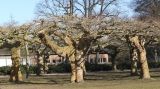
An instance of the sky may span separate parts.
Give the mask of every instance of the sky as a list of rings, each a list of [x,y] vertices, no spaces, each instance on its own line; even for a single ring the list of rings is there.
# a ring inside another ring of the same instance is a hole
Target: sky
[[[0,25],[2,25],[11,21],[11,19],[15,20],[18,24],[25,23],[25,22],[33,20],[36,16],[35,14],[36,8],[36,4],[41,0],[0,0]],[[127,13],[128,16],[131,16],[133,14],[132,10],[128,8],[128,3],[132,0],[121,0],[119,1],[124,1],[121,6],[122,6],[122,10],[126,13]]]
[[[135,15],[133,14],[135,14],[133,5],[130,3],[135,0],[120,0],[118,1],[122,4],[118,5],[121,7],[119,8],[122,14],[120,14],[124,17],[131,17]]]
[[[20,23],[24,23],[33,19],[34,17],[35,19],[35,15],[36,5],[40,0],[0,0],[0,25],[2,25],[12,20],[11,19],[11,18],[17,22]]]

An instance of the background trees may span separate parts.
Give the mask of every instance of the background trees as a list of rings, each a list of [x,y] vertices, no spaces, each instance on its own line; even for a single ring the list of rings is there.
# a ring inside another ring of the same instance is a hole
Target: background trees
[[[157,19],[158,18],[159,20],[160,14],[160,10],[159,12],[160,6],[160,1],[158,0],[136,0],[135,2],[136,6],[135,11],[139,13],[140,15],[139,14],[140,18],[141,19],[148,18],[152,18],[153,20],[153,18]]]
[[[113,5],[115,5],[115,4],[117,0],[42,0],[42,2],[40,2],[37,6],[37,13],[39,16],[46,17],[58,16],[58,15],[62,16],[63,15],[73,15],[83,17],[90,17],[92,18],[98,16],[103,16],[118,15],[118,13],[111,13],[111,10],[109,10],[109,7]]]
[[[159,22],[151,20],[152,21],[139,21],[133,20],[133,21],[121,19],[117,19],[108,16],[112,15],[111,14],[118,18],[116,13],[110,13],[108,8],[116,3],[117,0],[44,0],[38,4],[37,10],[37,14],[44,19],[36,20],[29,25],[15,26],[9,26],[1,28],[1,41],[2,47],[7,47],[11,48],[12,54],[12,58],[13,64],[11,76],[10,80],[13,81],[18,81],[22,79],[17,76],[21,76],[19,68],[20,62],[19,64],[20,56],[20,49],[25,46],[26,51],[26,55],[28,55],[28,45],[43,45],[43,47],[49,48],[53,51],[62,56],[66,56],[69,60],[71,65],[72,72],[71,73],[71,82],[81,82],[84,80],[83,77],[85,57],[92,46],[99,46],[108,47],[116,52],[111,54],[113,61],[112,59],[113,68],[115,68],[116,64],[115,60],[118,53],[125,49],[120,45],[126,46],[125,42],[127,43],[130,51],[130,58],[132,65],[132,69],[131,73],[133,74],[137,72],[135,59],[140,63],[141,69],[141,78],[150,78],[149,70],[147,62],[146,51],[146,46],[153,43],[153,41],[160,41],[154,39],[159,39]],[[139,12],[141,17],[151,17],[156,18],[160,16],[158,11],[159,5],[159,0],[150,0],[146,1],[138,0],[136,2],[137,6],[135,11]],[[44,52],[40,52],[36,49],[38,62],[42,56]],[[105,41],[101,43],[100,40],[104,37]],[[40,63],[37,62],[37,66],[39,67]]]

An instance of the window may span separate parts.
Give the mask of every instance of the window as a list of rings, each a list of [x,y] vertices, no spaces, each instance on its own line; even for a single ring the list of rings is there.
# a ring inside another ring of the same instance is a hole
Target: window
[[[51,61],[54,63],[56,63],[56,61],[54,60]]]
[[[90,59],[90,63],[93,63],[93,59]]]
[[[106,62],[106,58],[103,58],[103,62]]]

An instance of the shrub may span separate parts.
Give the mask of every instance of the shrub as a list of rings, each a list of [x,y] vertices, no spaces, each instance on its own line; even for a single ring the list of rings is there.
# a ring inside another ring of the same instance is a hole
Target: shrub
[[[2,66],[4,67],[0,67],[0,74],[3,75],[9,75],[10,73],[11,67],[9,66]]]
[[[53,65],[49,65],[48,68],[48,73],[56,73],[54,72],[58,73],[62,73],[69,72],[71,71],[71,67],[69,63],[61,63],[63,64]]]
[[[85,64],[86,68],[86,71],[92,71],[90,72],[95,71],[107,71],[112,70],[112,68],[111,64],[91,64],[86,62]]]
[[[160,62],[148,62],[149,69],[150,68],[159,68],[160,66]]]

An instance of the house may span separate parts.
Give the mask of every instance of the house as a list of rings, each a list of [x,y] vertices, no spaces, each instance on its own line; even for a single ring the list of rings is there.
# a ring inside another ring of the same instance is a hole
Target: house
[[[104,51],[103,50],[99,51],[99,53],[97,56],[97,52],[93,51],[90,52],[86,58],[88,59],[86,60],[88,63],[92,63],[92,64],[96,63],[101,64],[109,64],[111,63],[110,58],[110,56]],[[0,49],[0,66],[11,66],[12,64],[10,50],[6,48],[2,48],[4,49]],[[50,54],[47,60],[47,65],[57,65],[63,63],[67,62],[66,61],[66,58],[61,56],[54,53],[52,54]],[[36,65],[37,63],[37,55],[34,53],[30,53],[30,54],[27,61],[28,61],[29,65]],[[26,63],[26,58],[24,54],[23,53],[20,61],[20,63],[23,65],[27,64]],[[40,59],[42,59],[41,61],[43,64],[43,58]]]
[[[100,64],[111,64],[111,58],[109,54],[107,53],[106,49],[91,49],[88,54],[87,58],[87,62],[93,64],[97,64],[95,63]]]
[[[66,61],[65,57],[63,57],[59,55],[55,54],[50,54],[48,58],[46,60],[45,58],[47,65],[57,65],[65,62]],[[37,55],[36,54],[32,55],[34,54],[30,55],[29,59],[30,57],[30,65],[36,65],[37,63]],[[44,61],[42,57],[41,56],[40,60],[41,58],[40,63],[44,63],[42,62]]]
[[[97,55],[96,53],[91,53],[93,54],[89,54],[87,58],[87,62],[93,64],[95,64],[97,61],[97,64],[110,64],[111,62],[109,59],[109,55],[106,53],[101,53]]]
[[[52,54],[49,56],[48,63],[50,65],[57,65],[63,63],[67,62],[66,61],[66,58],[56,54]]]
[[[3,66],[11,66],[12,64],[11,57],[9,49],[5,48],[4,49],[0,49],[0,67]]]

